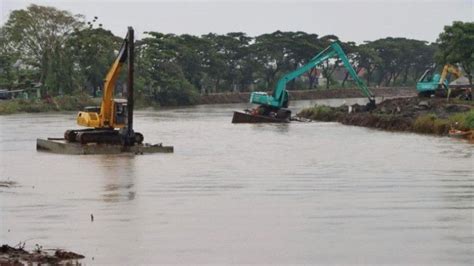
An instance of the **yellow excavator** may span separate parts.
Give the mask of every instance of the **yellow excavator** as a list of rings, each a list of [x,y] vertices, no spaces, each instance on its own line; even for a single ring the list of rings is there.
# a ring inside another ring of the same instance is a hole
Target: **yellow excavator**
[[[143,134],[133,131],[133,85],[134,63],[134,29],[129,26],[127,35],[122,44],[117,57],[108,72],[105,79],[104,84],[102,100],[100,107],[87,107],[82,111],[77,114],[77,124],[81,126],[88,127],[87,129],[77,129],[67,130],[64,134],[64,139],[69,142],[77,142],[83,144],[93,143],[108,144],[121,144],[127,146],[131,146],[135,144],[141,144],[144,139]],[[115,85],[123,65],[127,61],[128,66],[127,99],[114,99]]]
[[[418,82],[416,87],[419,95],[424,96],[429,96],[434,94],[439,95],[444,97],[448,92],[449,79],[447,74],[451,74],[456,79],[463,75],[457,66],[449,64],[445,64],[441,73],[441,74],[434,73],[436,66],[432,67],[426,70],[420,78]]]

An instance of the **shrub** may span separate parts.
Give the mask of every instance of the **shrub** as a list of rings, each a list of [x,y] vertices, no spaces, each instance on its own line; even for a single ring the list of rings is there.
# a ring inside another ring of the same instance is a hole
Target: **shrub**
[[[34,113],[40,112],[59,111],[77,111],[82,110],[85,106],[96,105],[92,98],[85,95],[77,95],[73,96],[60,96],[56,97],[51,100],[29,99],[17,99],[2,101],[0,103],[0,114],[9,114],[21,112]]]
[[[436,115],[432,114],[426,114],[428,115],[423,115],[418,117],[415,121],[413,125],[413,129],[415,132],[424,133],[432,133],[434,132],[433,127],[434,129],[434,122],[437,118]]]
[[[435,134],[442,135],[447,134],[449,130],[451,127],[451,120],[447,119],[438,118],[435,114],[426,114],[428,115],[423,115],[418,117],[413,124],[413,130],[416,132],[420,133]]]
[[[474,110],[469,111],[471,112],[466,113],[463,125],[467,128],[470,129],[474,129]]]
[[[440,135],[443,135],[448,133],[451,127],[449,120],[445,119],[435,119],[433,125],[433,133]]]
[[[11,101],[0,101],[0,114],[10,114],[14,113],[19,112],[20,108],[19,102],[14,100],[9,100]]]
[[[165,87],[161,87],[160,91],[155,94],[154,100],[160,104],[158,105],[165,106],[191,105],[196,104],[199,98],[199,95],[194,86],[185,80],[173,80],[172,82],[168,82]]]
[[[313,107],[304,109],[298,113],[298,116],[303,117],[314,120],[323,121],[333,121],[337,119],[338,115],[337,111],[328,106],[320,105],[316,105]]]

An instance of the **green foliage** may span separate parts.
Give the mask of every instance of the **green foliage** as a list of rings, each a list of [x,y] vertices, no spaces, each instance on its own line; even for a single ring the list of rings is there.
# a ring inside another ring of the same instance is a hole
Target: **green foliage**
[[[337,110],[330,108],[332,107],[321,105],[315,105],[314,107],[310,108],[305,108],[296,116],[308,118],[312,120],[321,121],[332,121],[336,120],[339,115],[338,111]]]
[[[435,46],[429,45],[424,41],[414,40],[403,38],[397,38],[387,37],[389,38],[380,39],[366,44],[362,51],[364,56],[369,56],[369,62],[361,61],[364,65],[368,66],[372,65],[376,81],[378,85],[406,85],[410,79],[414,82],[423,71],[434,63],[434,58]]]
[[[4,101],[0,102],[0,114],[11,114],[19,112],[20,108],[19,103],[18,101]]]
[[[89,28],[75,30],[71,35],[67,43],[67,53],[76,65],[78,71],[73,74],[78,84],[77,87],[86,88],[88,92],[96,97],[98,89],[103,90],[103,80],[107,73],[108,69],[114,60],[115,56],[114,51],[118,49],[122,43],[122,39],[113,35],[110,31],[99,28],[92,28],[92,23]]]
[[[40,6],[32,4],[25,10],[16,10],[12,11],[4,27],[4,33],[12,50],[17,56],[23,67],[28,68],[37,69],[39,73],[39,82],[54,90],[50,93],[61,93],[65,91],[72,91],[71,73],[72,67],[70,60],[65,51],[65,46],[70,34],[73,30],[81,27],[82,23],[79,16],[74,16],[68,12],[51,7]]]
[[[437,61],[441,64],[460,64],[466,73],[472,87],[472,77],[474,69],[474,22],[464,22],[456,21],[450,26],[445,26],[444,31],[439,36],[438,43],[439,41],[439,49],[437,55]]]
[[[17,99],[5,101],[0,101],[0,115],[24,112],[31,113],[41,112],[58,111],[75,111],[82,110],[84,107],[89,106],[97,105],[97,103],[93,101],[91,97],[83,94],[78,95],[59,96],[52,98],[43,100],[35,99],[31,99],[27,100],[23,99]]]
[[[146,37],[136,42],[136,97],[143,103],[164,105],[193,104],[201,94],[232,91],[271,90],[279,78],[303,65],[339,37],[332,35],[321,36],[298,31],[277,31],[252,37],[240,32],[221,34],[210,33],[201,36],[166,34],[155,32],[145,32]],[[12,11],[5,25],[0,28],[0,88],[16,89],[28,87],[33,83],[42,83],[50,95],[69,95],[78,90],[94,95],[102,88],[105,76],[123,39],[113,35],[109,30],[103,29],[101,23],[97,29],[92,21],[85,24],[81,16],[51,7],[31,5],[24,9]],[[423,71],[434,63],[434,54],[438,46],[417,40],[389,37],[358,45],[349,41],[341,44],[356,71],[365,77],[366,83],[387,86],[414,84]],[[456,22],[451,26],[447,26],[439,39],[439,60],[443,62],[460,63],[467,72],[472,72],[473,23]],[[316,88],[321,73],[328,80],[327,87],[344,85],[351,80],[346,73],[342,79],[334,76],[343,69],[340,60],[332,60],[325,63],[288,84],[286,89]],[[124,75],[119,78],[118,85],[123,85]]]
[[[155,62],[162,70],[159,75],[154,74],[153,72],[147,73],[147,77],[150,82],[150,88],[147,92],[150,96],[152,100],[162,106],[191,105],[196,103],[198,99],[198,94],[195,87],[187,81],[179,65],[175,62]]]
[[[474,110],[471,110],[471,111],[467,113],[464,120],[464,124],[463,124],[466,128],[470,129],[474,129]]]
[[[456,114],[451,116],[446,119],[440,118],[433,114],[428,114],[420,116],[413,123],[413,130],[416,132],[422,133],[442,135],[446,135],[451,128],[466,129],[464,126],[465,123],[466,113]]]
[[[453,115],[448,118],[452,127],[461,130],[465,130],[474,129],[474,110],[470,110],[472,111],[461,113],[460,113]]]
[[[199,96],[195,89],[187,80],[182,79],[180,80],[174,80],[166,83],[165,87],[160,90],[160,91],[156,93],[155,98],[158,103],[162,106],[174,106],[191,105],[196,104]]]
[[[467,113],[457,113],[459,114],[455,114],[449,117],[448,118],[451,127],[462,130],[467,129],[469,128],[465,126],[466,116],[467,118]]]
[[[428,134],[429,133],[433,133],[434,129],[435,120],[437,119],[436,115],[432,114],[426,114],[428,115],[424,115],[417,117],[417,118],[413,124],[413,128],[415,132]]]

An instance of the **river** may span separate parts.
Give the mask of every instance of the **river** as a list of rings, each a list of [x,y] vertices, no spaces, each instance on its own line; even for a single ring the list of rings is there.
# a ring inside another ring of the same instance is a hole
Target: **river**
[[[25,241],[30,250],[36,243],[46,248],[63,248],[86,255],[85,264],[118,264],[127,265],[168,263],[209,264],[249,263],[254,264],[414,264],[472,265],[474,261],[473,209],[474,187],[472,145],[460,140],[407,133],[393,133],[332,123],[304,123],[252,125],[248,124],[231,124],[232,111],[244,109],[248,105],[212,105],[154,111],[136,111],[135,128],[145,135],[145,142],[174,145],[174,154],[102,156],[76,156],[45,153],[35,151],[35,138],[58,137],[67,129],[75,128],[74,113],[49,113],[0,116],[0,181],[14,181],[16,185],[0,188],[0,243],[13,245]],[[295,109],[318,102],[295,102]],[[342,100],[326,100],[321,102],[338,105]]]

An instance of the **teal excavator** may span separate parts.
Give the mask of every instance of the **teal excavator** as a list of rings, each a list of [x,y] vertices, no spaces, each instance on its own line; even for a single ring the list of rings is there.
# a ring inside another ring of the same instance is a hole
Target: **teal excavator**
[[[429,96],[433,95],[445,97],[448,92],[448,87],[451,76],[456,79],[462,76],[462,73],[458,67],[450,64],[443,65],[443,68],[441,74],[436,73],[436,64],[426,70],[420,78],[416,85],[419,96]]]
[[[284,122],[289,122],[291,117],[291,112],[288,108],[289,102],[289,96],[286,88],[286,84],[327,60],[335,57],[339,57],[347,71],[363,94],[369,101],[367,105],[368,109],[375,109],[375,96],[360,78],[350,63],[349,60],[338,42],[333,42],[325,49],[314,57],[305,65],[292,72],[286,74],[278,80],[277,85],[271,96],[264,92],[252,92],[250,96],[250,102],[259,105],[257,108],[243,112],[234,112],[232,123],[245,123]]]

